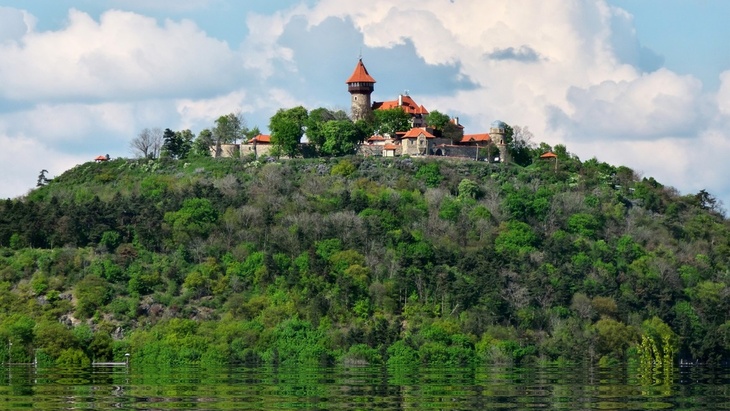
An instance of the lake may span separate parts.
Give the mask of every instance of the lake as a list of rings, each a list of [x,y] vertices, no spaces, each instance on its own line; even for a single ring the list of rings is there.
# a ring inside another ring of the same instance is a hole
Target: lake
[[[112,366],[77,369],[45,368],[19,365],[3,366],[0,378],[0,410],[95,410],[118,409],[141,410],[462,410],[660,410],[730,410],[730,368],[680,367],[667,374],[641,375],[624,367],[606,368],[536,366],[529,368],[424,368],[409,370],[361,367],[307,368],[244,368],[208,369],[204,368],[140,369],[136,367]]]

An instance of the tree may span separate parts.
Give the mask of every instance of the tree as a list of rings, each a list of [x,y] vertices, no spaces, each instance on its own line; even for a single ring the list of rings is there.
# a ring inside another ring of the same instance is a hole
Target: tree
[[[346,120],[330,120],[323,124],[322,130],[325,140],[320,152],[326,155],[337,156],[352,154],[357,150],[357,146],[366,138],[365,130],[357,124],[348,119]]]
[[[175,132],[168,128],[166,128],[163,133],[163,140],[162,155],[166,157],[176,158],[176,154],[180,145]]]
[[[722,201],[718,199],[704,189],[701,189],[694,197],[695,200],[702,209],[720,213],[722,212]]]
[[[43,169],[40,173],[38,177],[37,183],[37,187],[41,187],[48,183],[50,181],[46,176],[47,170]]]
[[[176,134],[179,140],[181,141],[178,154],[180,159],[184,159],[188,157],[192,150],[192,147],[195,137],[191,130],[186,129],[181,131],[177,131]]]
[[[203,129],[199,134],[193,143],[192,149],[192,153],[197,156],[206,157],[211,157],[210,149],[215,143],[211,129]]]
[[[464,134],[463,129],[453,122],[450,121],[446,123],[443,129],[441,129],[441,137],[450,139],[452,144],[462,139]]]
[[[522,166],[526,166],[532,163],[534,144],[531,140],[535,137],[528,129],[528,127],[512,126],[506,125],[506,141],[509,158],[515,163]]]
[[[450,117],[447,115],[434,110],[429,113],[426,118],[426,122],[429,126],[439,130],[443,131],[446,125],[450,123]]]
[[[310,111],[306,122],[306,132],[308,143],[314,146],[320,152],[325,143],[326,139],[323,129],[324,124],[331,120],[335,120],[335,115],[331,110],[320,107],[321,108],[314,109]]]
[[[375,110],[374,114],[375,120],[374,129],[380,133],[394,136],[397,131],[407,131],[410,127],[411,116],[399,107],[385,110]]]
[[[275,149],[292,158],[298,154],[300,141],[304,133],[304,129],[308,116],[307,110],[301,106],[286,110],[280,109],[270,120],[269,128],[271,132],[271,142]]]
[[[194,136],[190,130],[186,130],[174,132],[168,128],[164,133],[164,137],[163,152],[166,156],[177,159],[183,159],[187,157],[191,150]]]
[[[130,143],[130,148],[133,154],[140,158],[151,158],[153,159],[158,157],[163,144],[163,131],[159,128],[148,129],[150,128],[144,128]]]
[[[261,134],[261,132],[257,125],[253,127],[253,128],[248,130],[245,134],[245,140],[248,141],[257,136]]]
[[[243,139],[248,131],[245,120],[241,112],[240,111],[236,113],[230,113],[220,117],[215,121],[216,125],[212,131],[213,138],[215,142],[215,157],[220,156],[221,150],[221,144],[230,143],[235,143],[238,139]]]

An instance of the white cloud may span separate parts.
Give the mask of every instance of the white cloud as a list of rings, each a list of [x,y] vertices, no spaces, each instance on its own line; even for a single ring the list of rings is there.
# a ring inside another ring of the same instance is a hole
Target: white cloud
[[[22,38],[23,36],[32,31],[35,25],[36,21],[34,17],[25,11],[7,7],[0,6],[0,43],[11,41],[16,41]]]
[[[574,136],[590,136],[594,138],[627,139],[634,141],[638,139],[655,139],[664,137],[685,136],[696,132],[700,121],[703,117],[700,111],[702,98],[702,85],[696,78],[689,76],[681,76],[665,69],[661,69],[655,72],[641,75],[630,81],[605,81],[587,88],[569,87],[567,94],[571,106],[570,114],[559,112],[556,119],[558,128],[564,127]]]
[[[244,112],[248,112],[252,111],[252,106],[245,104],[246,94],[245,90],[238,90],[227,94],[208,99],[201,99],[197,100],[191,99],[184,99],[178,100],[176,104],[177,110],[182,120],[183,128],[191,128],[203,122],[212,125],[217,118],[225,114],[239,111]]]
[[[720,86],[716,97],[717,101],[717,105],[719,110],[722,114],[726,116],[730,116],[730,71],[726,71],[720,74]]]
[[[0,44],[0,96],[13,100],[30,101],[37,99],[71,100],[76,99],[122,99],[184,95],[192,93],[204,94],[225,88],[235,81],[236,67],[241,67],[234,54],[225,43],[209,37],[190,20],[176,22],[169,20],[160,25],[153,19],[129,12],[109,11],[102,14],[99,23],[82,11],[70,10],[67,25],[61,31],[31,32],[22,37],[22,43]]]
[[[41,104],[28,110],[21,111],[0,115],[0,131],[10,136],[24,135],[41,137],[48,143],[56,145],[65,142],[82,142],[90,138],[100,139],[105,136],[123,133],[129,133],[135,122],[135,107],[131,104],[125,103],[73,104]]]
[[[120,7],[143,10],[155,10],[171,12],[186,12],[195,10],[208,8],[222,2],[222,0],[157,0],[153,1],[145,0],[112,0],[112,4],[116,7]]]
[[[0,198],[10,198],[24,195],[36,184],[38,176],[43,169],[48,170],[46,177],[51,178],[76,165],[89,160],[82,155],[70,155],[52,149],[35,139],[23,137],[11,138],[0,133],[0,146],[4,148],[0,152],[0,164],[2,164],[0,172]]]

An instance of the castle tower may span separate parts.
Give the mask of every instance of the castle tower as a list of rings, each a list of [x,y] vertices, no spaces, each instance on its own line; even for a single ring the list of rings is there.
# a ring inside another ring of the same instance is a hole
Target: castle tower
[[[374,85],[376,81],[370,76],[361,59],[360,59],[353,73],[346,82],[348,85],[348,90],[351,95],[351,107],[352,117],[354,121],[367,118],[372,115],[371,100],[371,94],[374,90]]]
[[[490,130],[489,134],[492,141],[497,147],[499,151],[499,161],[503,163],[507,163],[509,161],[506,140],[507,125],[503,122],[499,120],[495,120],[490,126]]]

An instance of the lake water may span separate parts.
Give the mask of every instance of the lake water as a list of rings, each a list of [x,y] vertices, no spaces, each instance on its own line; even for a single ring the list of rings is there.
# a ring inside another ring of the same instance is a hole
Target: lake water
[[[121,367],[98,367],[82,369],[36,368],[18,365],[0,368],[0,410],[96,410],[119,409],[142,410],[508,410],[730,410],[730,368],[679,367],[669,374],[645,375],[619,367],[613,369],[552,367],[516,368],[421,369],[411,371],[364,367],[312,368],[239,368],[217,369],[194,368],[157,370]]]

